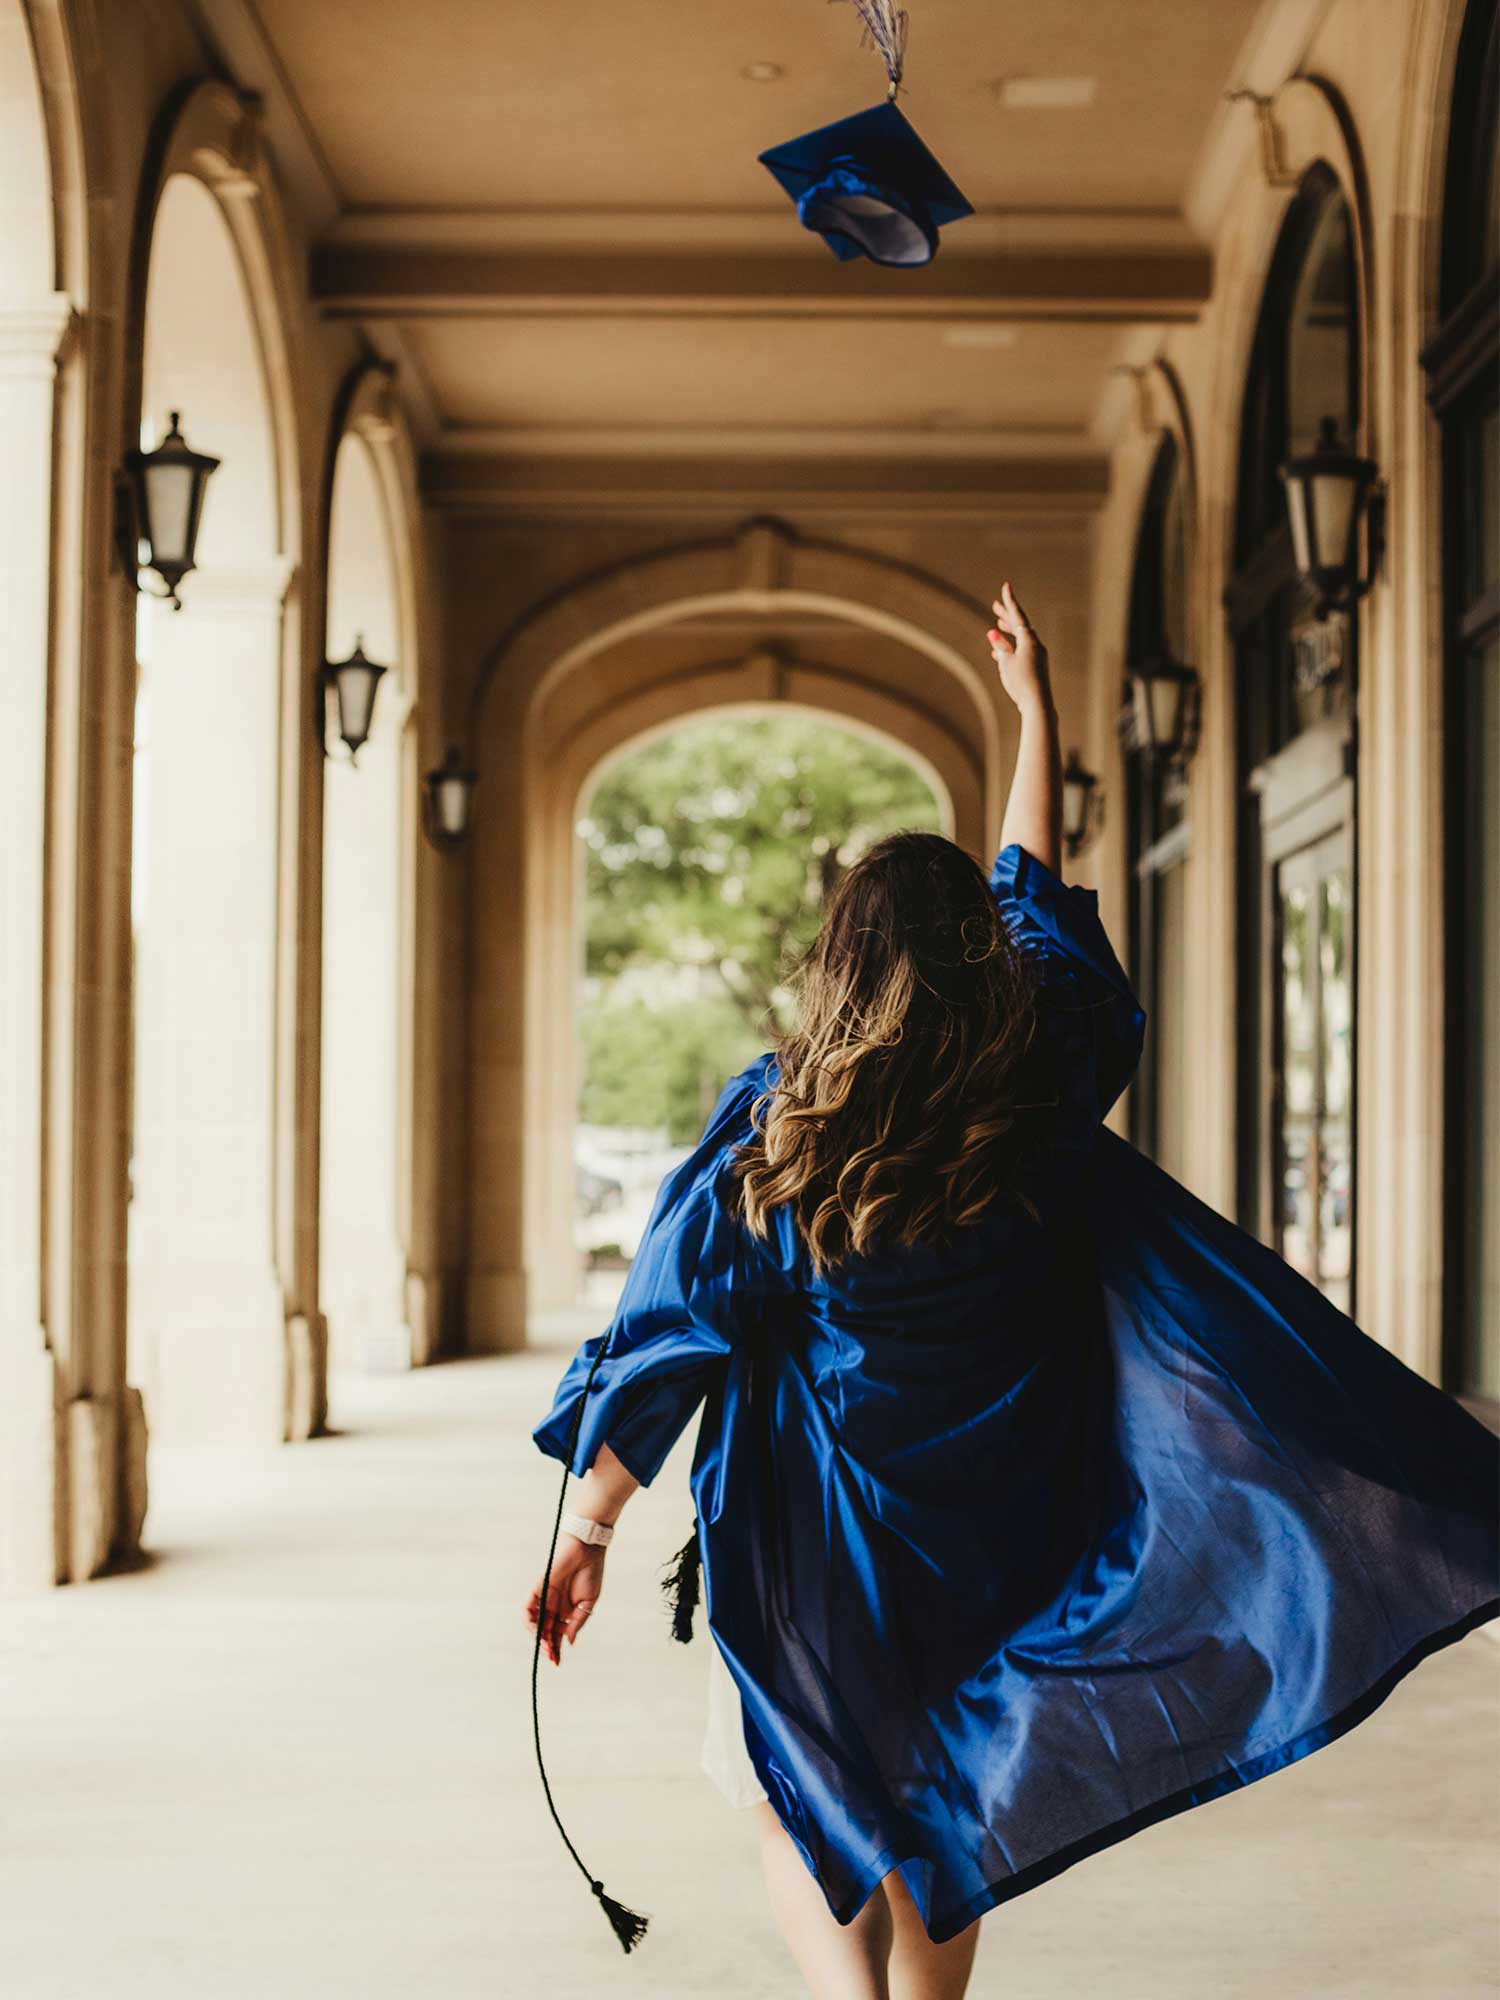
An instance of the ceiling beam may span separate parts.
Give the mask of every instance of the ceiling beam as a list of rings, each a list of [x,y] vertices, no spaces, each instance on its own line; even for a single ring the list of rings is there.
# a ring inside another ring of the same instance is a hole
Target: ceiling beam
[[[311,255],[312,298],[332,319],[495,319],[519,317],[650,318],[692,315],[735,318],[919,320],[938,317],[1013,322],[1173,323],[1196,320],[1210,293],[1211,253],[1199,245],[1152,249],[1129,244],[1057,253],[1029,249],[1002,251],[982,257],[943,256],[917,271],[893,271],[861,261],[841,265],[831,257],[705,253],[554,253],[323,243]]]
[[[1109,491],[1109,464],[1103,457],[992,460],[830,459],[725,459],[721,456],[646,460],[435,452],[421,458],[423,500],[442,510],[540,516],[587,513],[592,515],[685,509],[695,514],[773,512],[909,519],[916,515],[955,521],[993,521],[1019,515],[1034,524],[1043,516],[1054,525],[1081,523],[1096,512]]]

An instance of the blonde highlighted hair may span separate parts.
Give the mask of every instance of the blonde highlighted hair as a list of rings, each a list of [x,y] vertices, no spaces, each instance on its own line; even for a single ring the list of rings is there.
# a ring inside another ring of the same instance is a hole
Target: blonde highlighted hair
[[[754,1135],[740,1147],[731,1164],[733,1201],[753,1234],[768,1235],[771,1211],[787,1204],[816,1274],[877,1248],[944,1242],[1005,1199],[1036,1212],[1024,1188],[1028,1158],[1051,1100],[1036,1096],[1036,978],[1005,926],[985,875],[967,852],[936,833],[906,832],[885,837],[848,870],[835,887],[818,935],[793,972],[799,1019],[777,1045],[778,1080],[753,1108]]]

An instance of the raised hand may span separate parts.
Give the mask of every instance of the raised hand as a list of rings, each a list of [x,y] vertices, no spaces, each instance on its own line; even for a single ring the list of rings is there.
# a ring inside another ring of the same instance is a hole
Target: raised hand
[[[998,623],[987,634],[999,671],[1003,689],[1020,710],[1036,705],[1049,710],[1052,704],[1047,651],[1031,625],[1008,580],[1003,583],[1000,597],[992,602]]]

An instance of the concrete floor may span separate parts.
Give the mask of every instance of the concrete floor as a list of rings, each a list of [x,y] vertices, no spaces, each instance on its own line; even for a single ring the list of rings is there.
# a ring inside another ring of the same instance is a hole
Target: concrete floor
[[[560,1810],[584,1856],[621,1898],[654,1916],[643,1947],[624,1958],[548,1821],[532,1761],[523,1598],[544,1556],[556,1482],[527,1432],[547,1407],[566,1347],[335,1385],[337,1437],[248,1459],[156,1454],[147,1569],[0,1607],[0,1987],[7,2000],[477,2000],[797,1996],[801,1988],[767,1917],[751,1830],[699,1773],[706,1658],[668,1640],[655,1574],[692,1525],[685,1483],[691,1430],[654,1487],[635,1500],[613,1551],[608,1593],[584,1641],[544,1681],[543,1735]],[[974,1995],[1036,2000],[1101,1991],[1115,2000],[1493,1995],[1499,1989],[1500,1649],[1483,1630],[1427,1663],[1352,1736],[1250,1789],[1140,1834],[984,1918]]]

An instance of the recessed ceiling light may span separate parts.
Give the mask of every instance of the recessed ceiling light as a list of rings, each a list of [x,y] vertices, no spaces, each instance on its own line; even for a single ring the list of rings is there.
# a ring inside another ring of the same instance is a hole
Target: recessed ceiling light
[[[760,83],[766,83],[778,80],[784,75],[784,68],[775,62],[767,61],[755,61],[744,67],[740,73],[745,80]]]
[[[944,328],[942,338],[945,345],[956,348],[985,349],[1013,348],[1019,340],[1019,328],[1007,325],[954,325]]]
[[[1038,77],[1017,77],[1001,79],[994,85],[996,100],[1000,108],[1008,110],[1050,110],[1083,108],[1093,104],[1098,80],[1091,76]]]

